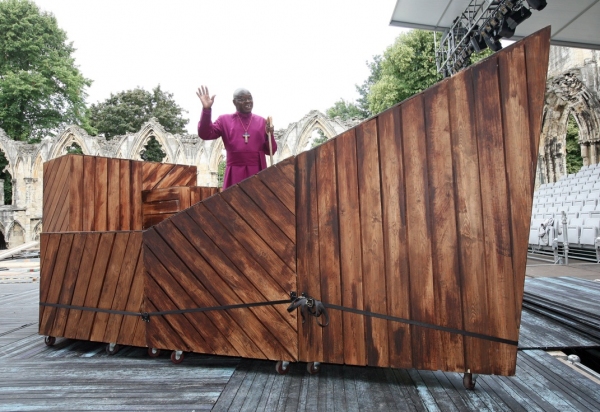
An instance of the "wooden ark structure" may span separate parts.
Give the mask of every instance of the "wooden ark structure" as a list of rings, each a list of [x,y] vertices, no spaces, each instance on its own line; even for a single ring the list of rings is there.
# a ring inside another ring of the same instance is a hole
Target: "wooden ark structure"
[[[191,167],[82,156],[64,156],[44,164],[44,231],[41,244],[40,334],[153,348],[285,361],[299,361],[511,375],[515,370],[530,218],[548,60],[550,31],[549,27],[405,101],[316,148],[283,161],[222,192],[193,186],[196,171]],[[312,316],[305,320],[285,308],[291,291],[303,292],[326,305],[330,324],[321,328]]]

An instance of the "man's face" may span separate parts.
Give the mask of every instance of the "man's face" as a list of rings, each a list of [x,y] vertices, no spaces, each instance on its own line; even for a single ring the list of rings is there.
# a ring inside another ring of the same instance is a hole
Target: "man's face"
[[[233,102],[236,108],[236,110],[242,113],[251,113],[253,106],[253,101],[251,93],[243,93],[234,98]]]

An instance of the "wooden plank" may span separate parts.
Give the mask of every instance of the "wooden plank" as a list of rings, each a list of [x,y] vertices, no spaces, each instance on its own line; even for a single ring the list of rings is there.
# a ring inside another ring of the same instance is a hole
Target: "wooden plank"
[[[45,167],[44,172],[43,197],[43,215],[45,220],[44,231],[49,232],[55,226],[51,219],[55,206],[51,209],[52,199],[60,193],[57,189],[59,176],[62,174],[59,172],[62,163],[65,159],[61,157],[44,164]]]
[[[204,199],[203,193],[205,188],[196,186],[197,187],[191,187],[190,190],[190,204],[193,205],[199,202]]]
[[[242,186],[239,187],[266,213],[276,226],[280,228],[294,244],[296,239],[295,216],[261,181],[255,176],[246,180]],[[273,183],[278,185],[278,182]]]
[[[126,309],[132,285],[137,263],[142,249],[142,232],[131,232],[127,244],[117,283],[116,288],[112,302],[111,309],[122,311]],[[108,342],[116,342],[121,343],[118,340],[120,330],[123,319],[123,315],[109,314],[106,329],[104,336],[103,341]],[[132,340],[131,336],[128,340]]]
[[[95,223],[94,227],[96,231],[104,231],[108,230],[107,219],[108,193],[108,159],[101,157],[96,158],[95,183],[95,212],[94,210]]]
[[[406,193],[404,179],[404,171],[402,147],[402,126],[399,108],[394,108],[381,114],[378,118],[379,142],[379,153],[381,165],[381,174],[382,184],[381,188],[385,265],[388,311],[391,316],[410,319],[410,281],[407,248]],[[412,368],[411,326],[397,322],[388,322],[388,329],[390,366],[401,368]],[[341,162],[338,169],[347,167],[348,162]]]
[[[504,138],[504,147],[506,154],[506,177],[509,190],[510,220],[513,271],[515,279],[513,284],[516,289],[514,293],[515,319],[508,319],[516,325],[520,325],[522,298],[522,291],[524,286],[527,257],[528,237],[531,217],[535,175],[535,161],[536,157],[532,157],[530,149],[530,138],[526,138],[529,134],[530,129],[529,120],[529,103],[527,87],[527,78],[522,74],[526,72],[525,51],[524,44],[507,50],[499,56],[499,70]]]
[[[148,258],[156,256],[158,262],[169,262],[169,272],[171,276],[187,293],[192,300],[195,307],[210,307],[222,305],[221,293],[215,289],[221,285],[212,284],[212,279],[218,280],[218,276],[201,257],[195,259],[187,265],[182,262],[186,257],[177,255],[168,247],[164,247],[164,242],[158,235],[155,230],[151,229],[144,234],[145,253],[152,253]],[[245,330],[243,320],[240,324],[239,311],[212,311],[195,314],[194,318],[204,331],[211,331],[203,334],[216,353],[237,353],[241,356],[264,358],[264,353],[258,343],[255,343]],[[145,265],[153,270],[146,272],[151,276],[155,276],[154,266]],[[147,290],[147,295],[153,294],[153,290]],[[222,329],[228,333],[223,336]],[[156,269],[162,269],[160,264]]]
[[[116,233],[109,261],[107,266],[106,273],[100,294],[97,307],[104,309],[111,309],[112,304],[116,291],[120,275],[122,264],[124,260],[126,248],[130,234],[129,232],[120,232]],[[95,318],[90,337],[90,341],[95,341],[104,342],[104,337],[108,321],[109,314],[101,312],[97,312]]]
[[[306,292],[310,296],[321,301],[320,269],[319,264],[318,217],[316,193],[316,164],[314,151],[309,151],[301,154],[297,157],[296,180],[297,258],[298,294]],[[322,330],[313,319],[307,319],[303,325],[298,315],[299,345],[299,360],[311,362],[316,361],[323,361],[323,341]]]
[[[405,166],[407,223],[410,284],[411,319],[430,324],[436,324],[436,314],[431,243],[431,214],[429,202],[428,179],[428,166],[427,159],[420,154],[427,153],[422,95],[418,95],[403,103],[402,108],[402,118],[411,120],[402,122],[403,160]],[[414,327],[411,332],[413,352],[413,367],[420,369],[438,370],[439,366],[440,341],[439,332],[426,328]]]
[[[68,196],[69,186],[67,183],[70,169],[70,156],[64,158],[60,164],[57,171],[55,180],[54,193],[51,193],[49,197],[49,206],[47,211],[48,221],[48,226],[45,230],[49,232],[54,231],[58,231],[62,222],[60,221],[61,213],[66,206],[68,211],[68,204],[69,200]]]
[[[479,169],[479,158],[477,150],[476,127],[474,113],[470,108],[474,106],[472,71],[467,70],[459,73],[449,83],[449,97],[448,104],[450,115],[454,175],[456,180],[456,209],[457,217],[460,285],[462,290],[462,308],[464,329],[468,331],[483,334],[489,334],[488,322],[487,285],[485,281],[485,262],[483,224]],[[491,362],[486,343],[476,338],[465,337],[465,369],[477,374],[487,371]]]
[[[107,180],[107,230],[120,230],[120,213],[119,211],[121,206],[120,193],[120,159],[108,159]]]
[[[294,186],[296,181],[295,178],[296,169],[295,164],[295,157],[290,157],[290,158],[283,160],[275,165],[277,169],[281,171]]]
[[[503,139],[502,118],[498,77],[498,57],[483,61],[473,69],[474,93],[478,97],[475,102],[475,108],[478,137],[478,146],[482,199],[486,266],[485,270],[488,290],[495,293],[488,293],[488,302],[489,306],[488,321],[494,336],[518,341],[518,331],[514,322],[516,318],[514,300],[514,276],[512,267],[510,230],[508,226],[498,222],[510,222]],[[515,371],[517,347],[504,344],[490,343],[490,356],[493,362],[491,373],[511,376]]]
[[[364,306],[366,311],[383,314],[387,314],[387,298],[384,259],[381,199],[381,183],[379,167],[378,136],[376,119],[358,125],[356,132],[357,153],[362,153],[358,158],[358,179],[361,228],[363,284]],[[388,333],[386,320],[366,316],[365,322],[367,362],[372,366],[389,366],[389,361]]]
[[[140,250],[137,260],[133,276],[131,287],[126,301],[125,310],[131,312],[144,312],[143,308],[144,290],[144,263],[142,250]],[[117,342],[138,346],[146,346],[146,323],[140,317],[126,316],[122,321],[117,340]],[[139,333],[138,328],[143,329],[143,333]],[[144,247],[142,243],[141,249]],[[141,334],[141,338],[137,337]]]
[[[44,180],[43,191],[43,208],[48,207],[49,203],[49,196],[52,192],[51,193],[50,187],[54,184],[54,180],[56,176],[55,168],[60,162],[59,158],[56,159],[53,159],[43,163],[42,168],[42,172]],[[45,208],[44,210],[44,214],[47,214]]]
[[[115,232],[107,232],[101,234],[89,284],[85,298],[85,302],[83,306],[97,308],[102,290],[107,267],[115,236]],[[81,315],[76,338],[84,340],[90,340],[90,335],[95,319],[95,313],[90,311],[83,311]]]
[[[183,187],[170,187],[166,188],[142,191],[142,203],[150,203],[171,200],[178,198]]]
[[[336,149],[336,154],[340,241],[340,265],[342,281],[342,306],[364,310],[362,272],[362,260],[360,234],[360,213],[358,195],[357,159],[355,133],[355,129],[351,129],[335,139]],[[346,364],[359,365],[367,365],[365,343],[364,316],[343,312],[343,320],[344,360]]]
[[[119,162],[119,197],[120,201],[119,210],[119,230],[131,230],[131,192],[130,194],[131,186],[131,161],[122,159]]]
[[[40,269],[40,302],[47,302],[50,285],[52,285],[52,279],[54,272],[54,267],[60,243],[61,235],[58,233],[52,234],[42,233],[40,238],[41,242]],[[42,329],[42,320],[46,307],[40,306],[39,309],[38,322],[39,334],[48,334],[50,325],[44,324],[45,329]]]
[[[214,333],[210,323],[206,321],[206,317],[190,313],[185,314],[167,315],[163,317],[185,345],[177,349],[204,353],[240,356],[233,346],[219,333]],[[193,308],[197,306],[179,283],[176,276],[172,276],[165,265],[168,261],[157,258],[150,248],[146,248],[144,258],[151,270],[151,278],[162,291],[158,291],[154,289],[147,289],[148,297],[160,310],[172,310]]]
[[[46,299],[42,302],[47,303],[59,303],[60,294],[62,288],[65,270],[67,265],[73,239],[73,234],[63,234],[60,239],[60,244],[56,255],[56,259]],[[51,333],[57,309],[52,307],[45,307],[42,315],[40,318],[40,333],[50,335]]]
[[[84,306],[87,292],[89,285],[100,238],[100,233],[95,232],[85,234],[85,245],[82,252],[81,260],[74,289],[73,296],[71,304],[75,306]],[[68,317],[65,328],[64,336],[70,338],[76,338],[82,311],[80,310],[69,310]]]
[[[143,229],[147,229],[175,215],[175,213],[172,213],[168,214],[146,215],[144,215],[143,224]]]
[[[290,269],[294,270],[296,263],[296,250],[295,245],[270,219],[241,189],[239,185],[222,193],[221,196],[254,230],[281,259]]]
[[[68,220],[68,230],[73,231],[83,231],[83,198],[84,190],[83,185],[84,181],[83,176],[83,155],[73,155],[71,159],[69,181],[69,202],[68,211],[69,215]]]
[[[295,183],[294,179],[295,157],[291,157],[279,163],[273,168],[269,168],[269,173],[258,174],[257,177],[282,201],[289,211],[295,214]],[[291,169],[291,177],[289,172]]]
[[[462,300],[459,273],[454,182],[448,101],[448,82],[444,82],[424,93],[427,157],[429,184],[429,196],[432,227],[432,255],[436,319],[435,324],[459,330],[463,330],[462,311]],[[445,371],[464,371],[464,348],[462,335],[446,332],[440,332],[440,366]]]
[[[181,189],[179,193],[179,204],[181,209],[179,210],[184,210],[190,207],[190,188],[188,187],[181,187]]]
[[[253,285],[264,294],[267,300],[279,300],[289,298],[289,292],[296,289],[296,277],[293,272],[281,273],[268,272],[263,266],[261,257],[246,249],[242,243],[236,237],[237,233],[231,233],[201,204],[188,211],[190,217],[212,241],[221,250],[226,252],[228,257],[246,276]],[[286,320],[293,328],[297,328],[296,313],[288,313],[284,306],[276,307]],[[191,224],[189,228],[183,228],[178,219],[173,221],[193,244],[197,243],[193,234],[196,226]]]
[[[179,199],[174,200],[170,200],[150,203],[143,203],[142,208],[143,216],[150,215],[169,213],[174,213],[178,212],[182,210]]]
[[[342,305],[342,297],[340,267],[339,220],[338,214],[335,142],[329,141],[315,149],[317,188],[317,199],[320,282],[321,296],[324,302],[336,305]],[[323,329],[324,362],[344,364],[344,346],[342,312],[332,310],[328,312],[330,319],[329,326]]]
[[[156,228],[163,239],[168,239],[168,244],[177,245],[177,256],[189,266],[191,260],[206,261],[215,271],[210,274],[203,270],[203,278],[195,274],[220,305],[260,302],[265,302],[264,297],[249,284],[242,274],[234,271],[232,265],[227,265],[222,256],[220,262],[212,257],[219,251],[215,248],[211,248],[209,253],[198,257],[199,250],[195,248],[185,236],[175,227],[172,221]],[[239,325],[243,325],[246,335],[251,338],[254,343],[261,346],[261,350],[268,359],[275,360],[295,360],[295,354],[290,353],[285,343],[292,341],[296,338],[295,331],[289,327],[276,311],[271,307],[264,306],[250,309],[230,310],[231,315]],[[210,247],[210,241],[201,243],[202,250]]]
[[[91,231],[95,230],[95,215],[94,217],[95,209],[95,182],[96,156],[83,156],[83,177],[82,175],[83,182],[82,227],[82,231]]]
[[[261,266],[269,273],[276,273],[281,275],[276,278],[284,289],[287,287],[287,282],[282,282],[278,279],[289,279],[296,272],[286,264],[261,237],[256,234],[252,227],[235,212],[228,203],[223,200],[221,196],[213,196],[202,203],[229,232],[235,235],[237,239],[251,255],[260,256],[261,260]]]
[[[142,200],[141,196],[142,190],[142,170],[143,162],[133,161],[131,163],[131,189],[130,193],[131,199],[131,230],[142,230],[143,223],[142,214]]]
[[[57,303],[66,305],[70,305],[73,297],[75,286],[80,267],[85,241],[85,234],[79,233],[74,233],[72,244],[68,258],[68,263],[66,267],[59,298]],[[52,336],[64,336],[65,329],[67,318],[69,314],[69,309],[61,308],[57,308],[53,326],[51,331]]]
[[[157,185],[162,188],[166,188],[174,186],[186,186],[191,183],[195,183],[196,179],[196,166],[179,165],[175,165],[160,181]]]
[[[176,165],[171,164],[167,164],[148,162],[144,162],[142,169],[142,190],[148,190],[162,188],[160,182]]]

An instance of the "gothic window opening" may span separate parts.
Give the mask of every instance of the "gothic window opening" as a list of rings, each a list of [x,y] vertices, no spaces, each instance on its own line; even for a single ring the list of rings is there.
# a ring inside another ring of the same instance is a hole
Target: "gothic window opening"
[[[140,154],[141,159],[145,161],[159,162],[163,162],[166,156],[166,152],[162,151],[162,145],[156,140],[155,136],[150,136],[146,144]]]
[[[577,173],[583,165],[583,161],[579,139],[579,127],[572,113],[570,113],[568,117],[566,140],[566,161],[567,173],[570,174]]]
[[[12,205],[13,186],[12,177],[9,171],[9,163],[3,151],[0,151],[0,178],[3,182],[2,184],[3,190],[0,194],[0,205]]]

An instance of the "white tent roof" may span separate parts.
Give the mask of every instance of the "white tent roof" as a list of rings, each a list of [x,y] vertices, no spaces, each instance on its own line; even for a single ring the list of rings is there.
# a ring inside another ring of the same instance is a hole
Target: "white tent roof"
[[[535,32],[549,25],[552,27],[551,44],[589,49],[600,49],[600,0],[547,0],[547,7],[540,11],[532,10],[533,15],[518,26],[515,33],[511,40],[517,40]],[[390,25],[430,30],[443,31],[452,25],[453,20],[464,12],[471,0],[397,0],[391,20]]]

